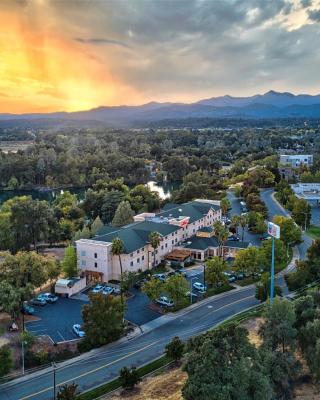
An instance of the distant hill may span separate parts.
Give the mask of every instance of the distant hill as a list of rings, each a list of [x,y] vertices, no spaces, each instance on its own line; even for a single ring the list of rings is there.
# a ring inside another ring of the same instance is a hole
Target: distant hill
[[[102,106],[91,110],[67,113],[67,112],[23,114],[0,114],[0,121],[20,120],[32,122],[44,121],[48,124],[55,122],[61,124],[73,126],[94,123],[104,124],[108,126],[121,127],[136,126],[140,123],[144,125],[149,122],[168,120],[181,120],[193,118],[236,118],[259,119],[292,118],[320,118],[320,95],[311,96],[306,94],[296,95],[287,92],[281,93],[270,91],[264,94],[247,97],[233,97],[229,95],[202,100],[192,104],[176,103],[161,103],[153,102],[138,106]]]

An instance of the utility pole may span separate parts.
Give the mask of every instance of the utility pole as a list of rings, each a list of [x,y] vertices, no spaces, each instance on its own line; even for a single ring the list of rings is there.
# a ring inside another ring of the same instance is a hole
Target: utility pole
[[[274,292],[274,271],[275,267],[274,267],[275,249],[275,239],[276,238],[272,237],[272,252],[271,269],[271,279],[270,296],[270,302],[271,306],[273,304]]]
[[[275,238],[278,239],[280,238],[280,227],[272,222],[268,222],[268,233],[272,238],[272,247],[271,268],[271,272],[270,293],[270,305],[272,306],[274,298],[274,285],[275,265]]]
[[[22,356],[22,375],[26,374],[25,373],[25,364],[24,349],[24,340],[22,336],[21,346]]]
[[[52,363],[53,373],[53,400],[56,400],[56,366],[55,362]]]

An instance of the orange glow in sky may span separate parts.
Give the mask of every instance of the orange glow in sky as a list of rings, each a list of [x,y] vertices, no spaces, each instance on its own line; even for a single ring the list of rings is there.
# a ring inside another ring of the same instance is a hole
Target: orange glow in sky
[[[125,98],[137,101],[142,101],[134,90],[118,80],[115,76],[111,74],[106,63],[100,63],[95,57],[84,51],[81,44],[64,37],[55,31],[50,32],[45,23],[41,26],[34,26],[28,19],[23,16],[0,11],[0,24],[1,28],[0,39],[0,112],[22,113],[28,112],[72,111],[88,109],[101,105],[114,104],[120,104]]]

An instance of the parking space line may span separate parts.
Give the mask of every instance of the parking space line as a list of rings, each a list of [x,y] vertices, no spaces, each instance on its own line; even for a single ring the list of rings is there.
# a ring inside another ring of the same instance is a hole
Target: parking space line
[[[67,341],[66,340],[61,333],[57,330],[58,335],[62,338],[63,341]]]

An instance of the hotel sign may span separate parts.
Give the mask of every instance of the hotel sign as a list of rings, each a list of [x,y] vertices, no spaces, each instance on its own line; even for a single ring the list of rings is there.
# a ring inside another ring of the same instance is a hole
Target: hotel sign
[[[280,237],[280,226],[277,225],[271,222],[268,222],[268,234],[273,237],[279,239]]]

